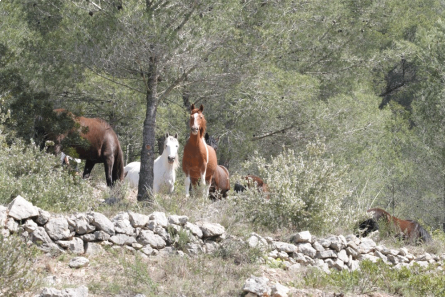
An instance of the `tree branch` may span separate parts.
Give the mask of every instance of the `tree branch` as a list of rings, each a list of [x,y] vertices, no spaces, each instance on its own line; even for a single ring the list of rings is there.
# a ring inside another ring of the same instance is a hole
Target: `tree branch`
[[[254,141],[269,137],[279,133],[284,133],[284,132],[293,128],[294,128],[295,125],[294,124],[290,126],[277,131],[269,132],[260,136],[253,136],[255,137],[251,138],[251,141]]]

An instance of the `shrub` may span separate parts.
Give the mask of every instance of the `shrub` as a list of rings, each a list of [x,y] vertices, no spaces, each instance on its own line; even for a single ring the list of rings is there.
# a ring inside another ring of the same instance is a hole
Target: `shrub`
[[[92,188],[78,176],[71,175],[62,167],[58,158],[39,149],[34,143],[26,144],[19,139],[15,139],[12,144],[7,145],[0,131],[0,145],[2,148],[0,151],[0,204],[6,204],[19,194],[35,205],[50,211],[68,211],[74,209],[82,211],[89,207],[87,202],[92,195]]]
[[[320,140],[308,144],[304,152],[297,154],[291,149],[285,150],[277,156],[271,158],[270,162],[257,154],[249,161],[243,165],[248,168],[256,167],[259,174],[269,186],[270,194],[268,200],[255,190],[249,190],[247,195],[243,195],[235,201],[242,210],[242,214],[248,217],[253,221],[274,230],[283,227],[295,228],[299,230],[308,229],[314,232],[325,232],[330,231],[341,221],[351,221],[352,219],[342,213],[340,207],[343,200],[352,193],[342,180],[346,169],[335,165],[329,158],[324,158],[325,146]]]
[[[37,251],[33,246],[27,247],[23,240],[16,236],[11,236],[7,238],[0,235],[0,296],[17,296],[19,293],[28,292],[37,286],[39,281],[39,277],[37,273],[33,268],[33,260]]]

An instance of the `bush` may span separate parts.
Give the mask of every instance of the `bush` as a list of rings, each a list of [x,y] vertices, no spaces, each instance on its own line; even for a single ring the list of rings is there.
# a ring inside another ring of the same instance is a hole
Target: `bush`
[[[0,235],[0,296],[17,296],[19,293],[28,292],[37,286],[39,281],[39,277],[37,273],[33,268],[33,260],[37,251],[33,246],[27,247],[23,240],[16,236],[11,236],[7,238]]]
[[[305,151],[299,154],[290,149],[284,151],[276,157],[272,157],[270,162],[257,154],[244,165],[249,168],[255,167],[268,185],[270,192],[270,199],[266,199],[262,194],[255,190],[249,190],[247,195],[243,195],[235,201],[243,209],[242,214],[248,217],[253,221],[274,230],[283,227],[294,228],[300,230],[309,229],[313,232],[325,232],[330,231],[341,221],[351,221],[350,216],[343,213],[340,208],[343,200],[352,193],[342,180],[346,168],[336,166],[331,160],[324,158],[325,146],[321,141],[317,140],[316,142],[308,144]]]
[[[75,209],[80,211],[85,210],[88,206],[87,202],[92,196],[92,188],[78,176],[74,176],[70,174],[62,167],[58,158],[39,149],[34,143],[26,144],[19,139],[15,139],[15,142],[8,146],[0,131],[0,167],[0,204],[7,204],[19,194],[35,205],[50,211],[68,211]]]

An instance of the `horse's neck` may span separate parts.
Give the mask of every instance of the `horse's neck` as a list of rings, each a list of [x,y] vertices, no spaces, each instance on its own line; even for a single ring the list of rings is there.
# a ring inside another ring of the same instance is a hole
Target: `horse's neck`
[[[190,134],[189,142],[194,146],[198,146],[198,147],[202,144],[206,145],[205,144],[205,141],[203,137],[202,138],[201,133],[196,134],[198,135]]]

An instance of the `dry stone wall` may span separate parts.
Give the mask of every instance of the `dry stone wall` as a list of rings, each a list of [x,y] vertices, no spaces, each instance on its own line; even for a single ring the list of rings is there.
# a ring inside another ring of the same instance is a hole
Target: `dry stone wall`
[[[110,219],[100,213],[94,212],[78,213],[65,216],[52,214],[33,205],[19,195],[7,206],[0,206],[0,234],[6,237],[14,233],[20,234],[24,238],[44,251],[56,250],[81,255],[102,253],[105,246],[120,246],[146,256],[166,255],[176,253],[186,256],[192,256],[202,253],[212,253],[234,237],[226,234],[224,227],[217,223],[205,222],[190,222],[187,216],[167,215],[162,212],[154,212],[148,215],[131,212],[122,212]],[[371,238],[358,238],[353,235],[330,236],[325,238],[315,238],[308,230],[292,235],[289,242],[279,241],[253,233],[245,239],[235,239],[247,247],[261,249],[269,262],[279,264],[285,269],[298,271],[303,266],[313,266],[329,274],[334,269],[351,271],[359,269],[359,262],[367,259],[374,262],[381,260],[396,269],[416,263],[422,266],[432,265],[437,269],[443,270],[443,262],[445,255],[440,256],[426,253],[418,255],[411,254],[407,248],[391,249],[378,245]],[[277,283],[271,283],[267,278],[253,276],[246,280],[243,289],[248,296],[287,296],[292,289]],[[84,257],[76,257],[69,263],[70,267],[76,268],[88,265],[88,259]],[[175,249],[181,232],[186,233],[189,241],[181,250]],[[62,296],[88,296],[87,287],[83,287],[71,295],[61,291]],[[45,289],[40,296],[54,296],[54,289]]]

